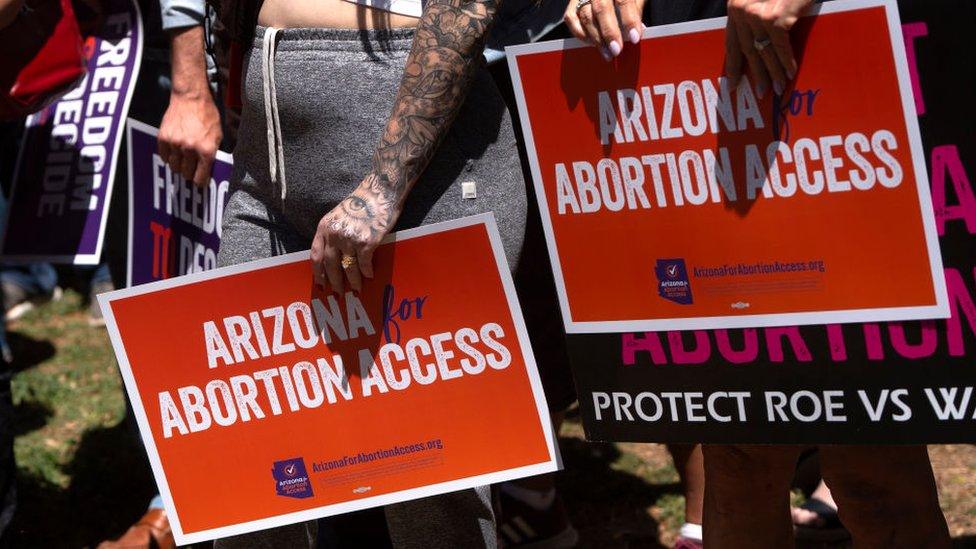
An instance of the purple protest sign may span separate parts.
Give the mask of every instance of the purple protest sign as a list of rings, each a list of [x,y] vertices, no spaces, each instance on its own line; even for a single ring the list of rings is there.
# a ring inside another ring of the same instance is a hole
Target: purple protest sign
[[[170,169],[157,153],[157,129],[132,119],[128,123],[129,195],[129,228],[128,285],[131,286],[214,268],[220,243],[222,215],[228,199],[228,189],[232,166],[232,156],[221,151],[217,153],[208,187],[201,190]]]
[[[43,261],[60,263],[95,264],[99,262],[122,132],[140,65],[143,37],[142,24],[138,6],[133,0],[105,0],[103,22],[97,32],[86,40],[84,47],[88,74],[78,86],[56,102],[28,118],[15,176],[0,259],[10,262],[28,262]]]

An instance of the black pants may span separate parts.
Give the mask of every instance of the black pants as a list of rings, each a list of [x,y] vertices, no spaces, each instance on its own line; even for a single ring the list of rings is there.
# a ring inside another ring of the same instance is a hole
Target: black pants
[[[6,352],[0,355],[0,548],[9,547],[9,535],[5,535],[12,520],[16,507],[16,488],[15,483],[16,469],[13,450],[14,434],[12,397],[11,392],[11,379],[14,372],[6,357]],[[0,123],[0,183],[8,190],[12,176],[16,155],[18,139],[22,129],[23,121]],[[6,330],[3,324],[4,307],[0,303],[0,330]],[[2,346],[6,346],[5,339]]]
[[[15,480],[16,470],[13,447],[14,436],[13,413],[13,407],[11,393],[11,379],[13,371],[10,365],[0,358],[0,548],[9,546],[9,540],[5,533],[12,520],[16,507],[16,491]]]

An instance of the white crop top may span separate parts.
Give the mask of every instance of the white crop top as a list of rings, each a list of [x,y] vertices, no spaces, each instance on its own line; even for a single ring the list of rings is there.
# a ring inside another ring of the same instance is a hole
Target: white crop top
[[[393,13],[418,18],[422,16],[424,0],[345,0],[350,2]]]

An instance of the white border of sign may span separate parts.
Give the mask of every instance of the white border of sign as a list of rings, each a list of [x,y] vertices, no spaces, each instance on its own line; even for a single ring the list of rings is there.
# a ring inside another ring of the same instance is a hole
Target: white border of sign
[[[486,213],[389,234],[383,243],[400,241],[469,226],[484,225],[488,233],[495,260],[507,299],[521,348],[537,410],[537,418],[541,425],[547,444],[550,459],[537,464],[341,503],[208,530],[185,533],[171,495],[165,473],[134,376],[111,307],[113,301],[148,293],[285,264],[309,261],[309,251],[293,253],[144,284],[99,295],[98,299],[147,453],[156,480],[167,511],[177,544],[182,545],[216,539],[339,514],[552,472],[563,468],[545,397],[511,276],[493,214]]]
[[[138,40],[132,74],[130,76],[129,88],[122,104],[122,115],[118,118],[117,137],[111,157],[115,160],[110,167],[107,178],[96,248],[95,252],[90,254],[44,255],[20,254],[16,255],[5,254],[8,224],[10,219],[9,210],[15,201],[21,163],[24,158],[24,147],[19,152],[13,178],[13,184],[3,221],[2,242],[0,242],[0,260],[10,263],[21,264],[40,262],[48,262],[57,264],[96,265],[100,263],[116,174],[118,169],[118,155],[126,126],[127,115],[138,80],[141,66],[145,29],[142,21],[140,8],[136,0],[131,0],[135,15],[135,22],[138,27]],[[82,83],[87,84],[89,75],[87,75]],[[26,125],[36,114],[28,117]],[[33,184],[41,185],[40,180]]]
[[[535,149],[531,121],[527,112],[517,60],[518,56],[593,46],[571,39],[508,47],[506,51],[532,174],[554,274],[565,327],[568,333],[600,333],[737,328],[793,325],[868,322],[944,318],[951,316],[932,204],[924,154],[915,109],[897,5],[895,0],[838,0],[812,6],[807,15],[834,13],[881,7],[885,8],[911,152],[925,238],[936,300],[934,305],[911,307],[899,307],[771,314],[743,314],[723,316],[603,321],[574,321],[567,295],[539,164]],[[644,39],[726,28],[726,17],[647,28],[642,35]]]
[[[128,226],[126,264],[126,287],[132,287],[133,248],[134,219],[133,166],[132,143],[131,137],[134,130],[157,138],[159,129],[132,118],[128,118],[126,126],[127,160],[128,176],[127,174]],[[218,149],[215,160],[233,165],[233,158],[231,154]],[[174,177],[178,176],[174,172]]]

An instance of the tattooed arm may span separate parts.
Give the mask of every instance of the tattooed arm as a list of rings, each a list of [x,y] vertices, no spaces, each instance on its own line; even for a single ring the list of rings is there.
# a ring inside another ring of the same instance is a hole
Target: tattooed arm
[[[371,170],[354,191],[319,222],[311,252],[313,272],[318,283],[323,284],[327,280],[333,291],[342,292],[344,273],[354,291],[361,289],[362,277],[372,278],[372,251],[396,223],[408,193],[427,165],[453,121],[467,93],[499,2],[495,0],[430,0],[420,20],[390,117],[374,154]],[[345,261],[345,267],[340,263],[343,256],[353,257],[355,262]]]

